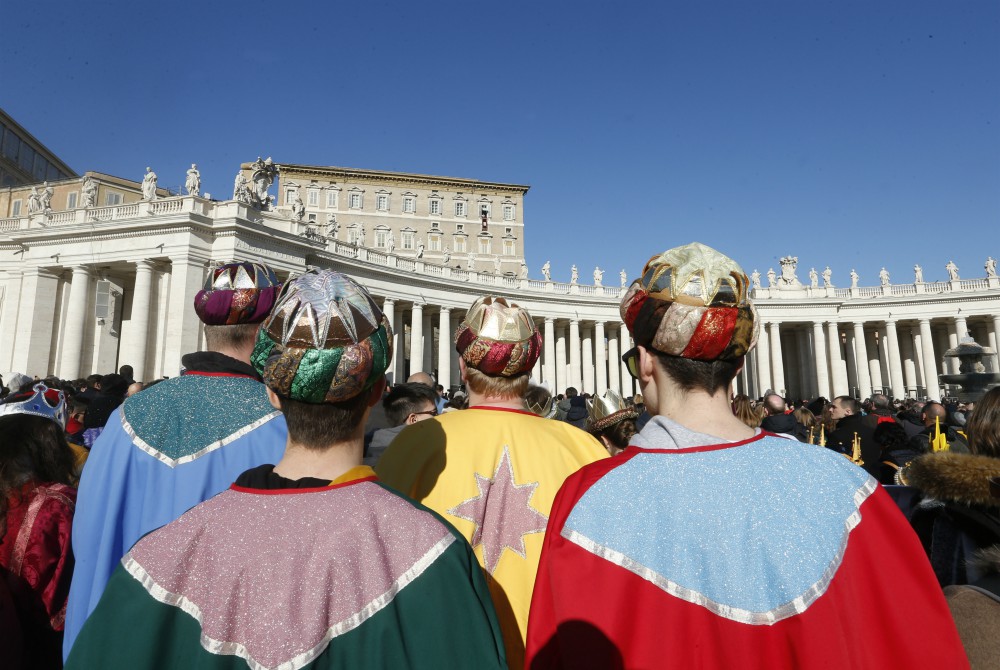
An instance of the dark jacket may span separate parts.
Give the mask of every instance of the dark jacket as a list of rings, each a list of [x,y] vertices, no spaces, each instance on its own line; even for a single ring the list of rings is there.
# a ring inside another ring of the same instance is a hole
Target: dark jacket
[[[892,485],[896,483],[895,479],[896,473],[913,460],[927,452],[919,452],[909,448],[903,447],[883,453],[881,457],[879,480],[882,485]]]
[[[863,468],[874,477],[878,478],[880,474],[881,447],[874,439],[874,429],[863,415],[848,415],[839,420],[834,430],[827,437],[826,446],[848,456],[852,456],[852,447],[855,434],[859,437],[861,445],[861,457],[864,462]]]
[[[790,435],[799,441],[808,442],[808,432],[805,427],[797,422],[793,414],[779,414],[766,417],[762,420],[761,425],[762,429],[770,432]]]
[[[569,398],[569,408],[566,415],[565,421],[570,424],[582,429],[586,428],[588,416],[586,401],[584,397],[578,395]]]
[[[968,443],[953,427],[942,425],[940,429],[949,445],[950,451],[957,453],[969,453]],[[911,449],[925,453],[931,451],[930,440],[935,430],[934,426],[925,427],[918,433],[910,438],[909,442]]]

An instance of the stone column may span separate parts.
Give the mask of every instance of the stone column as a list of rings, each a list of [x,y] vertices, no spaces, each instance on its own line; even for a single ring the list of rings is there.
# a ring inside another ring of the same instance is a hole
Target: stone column
[[[11,309],[17,309],[16,322],[19,326],[3,334],[0,339],[4,341],[12,340],[11,367],[31,377],[35,376],[44,377],[53,372],[53,335],[58,308],[56,298],[61,274],[42,268],[26,268],[21,275],[19,299],[12,301]],[[84,303],[81,308],[85,317],[90,296],[85,295]],[[76,378],[78,374],[61,376],[68,379]],[[80,354],[77,354],[77,366],[79,367]]]
[[[822,323],[817,321],[812,323],[813,329],[814,355],[815,372],[817,383],[817,395],[829,398],[834,397],[830,387],[830,380],[828,372],[828,361],[827,348]]]
[[[91,281],[91,271],[87,266],[80,265],[72,267],[72,275],[63,340],[62,353],[59,369],[59,374],[61,378],[70,380],[78,378],[81,373],[81,363],[85,324],[90,295]],[[29,376],[35,374],[44,376],[39,370],[25,371]],[[147,283],[147,311],[148,309],[148,281]]]
[[[0,332],[9,334],[16,333],[24,280],[25,272],[19,269],[10,269],[7,274],[7,278],[4,293],[4,302],[0,311],[1,316],[0,323]],[[20,369],[21,365],[15,366],[13,362],[13,356],[16,338],[8,336],[9,337],[0,337],[0,369],[5,370]]]
[[[875,330],[866,332],[866,350],[868,354],[868,365],[872,389],[872,393],[876,388],[880,388],[885,386],[879,356],[878,345]]]
[[[628,371],[626,364],[619,357],[618,364],[621,376],[621,388],[623,397],[633,396],[639,388],[637,383]],[[621,322],[619,332],[620,332],[619,343],[622,351],[622,355],[633,347],[632,341],[626,325]]]
[[[904,395],[900,397],[909,397],[909,389],[913,387],[914,391],[919,384],[917,373],[916,356],[914,352],[913,337],[911,330],[908,326],[903,326],[898,338],[899,344],[899,353],[902,363]]]
[[[424,356],[423,361],[422,370],[429,373],[433,373],[434,369],[434,357],[433,338],[434,334],[432,316],[428,310],[424,310],[423,317],[423,333],[424,339],[422,347]]]
[[[575,387],[582,392],[580,339],[580,334],[579,321],[571,318],[569,326],[569,373],[568,384]]]
[[[403,382],[405,378],[405,362],[406,358],[405,343],[406,345],[405,334],[404,315],[402,309],[396,310],[394,303],[391,316],[394,334],[394,349],[392,370],[393,376],[392,380],[394,384]]]
[[[413,303],[411,315],[410,346],[410,354],[409,358],[410,362],[409,373],[411,375],[415,373],[424,371],[423,365],[424,359],[424,333],[423,328],[424,324],[423,311],[424,305],[421,303]]]
[[[954,328],[957,340],[960,343],[962,339],[969,335],[969,330],[966,317],[960,315],[955,317]]]
[[[993,370],[995,372],[1000,372],[1000,315],[994,315],[992,319],[992,326],[991,337],[989,341],[989,346],[996,352]]]
[[[867,350],[865,340],[864,322],[858,321],[853,323],[854,341],[854,347],[855,373],[857,377],[860,397],[862,400],[870,397],[872,392],[871,381],[869,374]]]
[[[197,350],[202,325],[192,307],[195,294],[203,287],[207,260],[186,256],[172,258],[170,272],[169,295],[165,312],[167,319],[166,335],[164,346],[165,353],[162,371],[164,375],[171,377],[178,375],[181,368],[181,356]]]
[[[595,351],[595,369],[596,373],[595,386],[595,392],[601,396],[608,388],[608,375],[606,355],[606,347],[604,323],[599,320],[595,324],[595,335],[594,339]]]
[[[390,380],[390,384],[396,383],[397,379],[395,372],[395,367],[398,351],[398,332],[396,328],[395,317],[395,301],[387,297],[383,300],[382,311],[392,330],[392,335],[390,339],[390,344],[393,352],[386,373]]]
[[[906,394],[901,364],[902,360],[897,330],[897,325],[895,320],[890,319],[885,322],[885,331],[886,353],[888,361],[890,383],[892,390],[893,398],[904,398]]]
[[[566,361],[566,331],[564,327],[560,326],[556,332],[555,361],[555,378],[556,388],[553,395],[564,393],[568,385],[568,367]]]
[[[758,368],[758,386],[757,397],[762,397],[768,389],[774,389],[771,373],[770,352],[770,344],[766,325],[762,323],[759,330],[757,345],[755,348]]]
[[[543,381],[548,384],[555,394],[556,378],[557,380],[556,372],[555,347],[556,343],[554,321],[551,317],[544,318],[544,339],[543,343],[544,349],[543,376]]]
[[[584,327],[582,331],[582,387],[581,392],[585,391],[591,394],[595,393],[594,365],[593,358],[593,332],[591,327]]]
[[[842,356],[841,343],[838,324],[832,321],[827,323],[827,345],[830,357],[830,365],[832,376],[831,382],[830,399],[843,395],[848,395],[850,389],[845,366]]]
[[[154,265],[150,260],[141,260],[136,262],[136,274],[132,300],[129,347],[119,355],[119,364],[127,364],[132,366],[135,380],[144,381],[147,377],[147,369],[146,362],[148,350],[148,337],[152,280]]]
[[[450,365],[451,361],[450,353],[451,348],[451,329],[450,314],[451,308],[442,306],[439,315],[439,338],[438,361],[438,383],[442,385],[447,391],[450,387],[451,373]]]
[[[608,387],[616,392],[620,393],[621,389],[620,378],[620,356],[618,334],[613,327],[608,334]]]
[[[927,396],[932,400],[940,401],[941,397],[937,368],[930,322],[929,318],[920,318],[919,323],[923,365],[923,375]]]
[[[784,376],[783,360],[781,347],[780,334],[780,324],[776,322],[769,323],[769,333],[770,349],[773,371],[773,388],[776,393],[784,396],[787,391]]]
[[[459,355],[455,347],[454,329],[446,335],[448,335],[451,376],[450,384],[453,386],[458,386],[462,384],[460,372],[459,359]],[[465,310],[453,311],[455,312],[452,319],[453,323],[461,323],[465,317]]]

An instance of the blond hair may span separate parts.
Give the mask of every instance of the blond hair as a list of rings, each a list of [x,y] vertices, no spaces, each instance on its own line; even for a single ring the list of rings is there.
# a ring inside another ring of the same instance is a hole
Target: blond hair
[[[523,374],[512,377],[490,376],[466,364],[465,371],[466,382],[470,391],[486,397],[508,399],[523,397],[527,391],[530,379],[528,373]]]

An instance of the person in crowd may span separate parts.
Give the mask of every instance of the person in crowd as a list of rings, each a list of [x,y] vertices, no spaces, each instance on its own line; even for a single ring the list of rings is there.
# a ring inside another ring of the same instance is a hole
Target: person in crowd
[[[897,421],[902,425],[909,439],[921,432],[924,428],[924,424],[921,416],[925,402],[907,398],[903,403],[902,407],[896,416]]]
[[[805,406],[800,406],[793,411],[792,414],[799,425],[801,433],[805,438],[803,441],[808,441],[812,443],[818,443],[820,435],[820,424],[813,412]]]
[[[898,473],[912,460],[927,452],[926,447],[921,451],[915,451],[907,438],[905,430],[897,421],[878,423],[873,432],[873,440],[881,447],[879,482],[885,485],[901,484]]]
[[[382,454],[397,435],[406,427],[438,415],[436,404],[438,397],[433,388],[421,383],[406,383],[395,386],[383,397],[381,404],[391,427],[375,431],[367,450],[367,454],[364,460],[365,465],[375,466]]]
[[[559,401],[559,407],[560,419],[572,425],[582,429],[586,427],[587,421],[587,410],[586,399],[579,394],[578,390],[574,387],[567,387],[564,398]]]
[[[468,408],[468,397],[466,393],[460,390],[453,393],[442,413],[452,412],[458,410],[463,410]]]
[[[393,355],[391,326],[367,291],[343,274],[310,271],[291,282],[257,339],[252,359],[268,388],[268,399],[287,417],[287,447],[276,465],[264,464],[244,472],[230,488],[139,541],[123,560],[69,657],[67,668],[233,667],[232,655],[254,668],[504,668],[504,649],[485,579],[467,542],[437,515],[379,483],[372,468],[361,465],[366,414],[381,400],[385,370]]]
[[[118,374],[125,380],[127,387],[139,380],[134,380],[134,368],[130,365],[122,365],[119,369]]]
[[[134,382],[129,385],[126,394],[126,398],[131,397],[137,393],[141,392],[144,388],[144,384],[141,382]]]
[[[760,325],[749,300],[750,280],[735,261],[697,242],[653,257],[622,298],[621,315],[636,346],[622,357],[641,388],[652,418],[621,456],[589,465],[568,478],[553,504],[531,607],[526,667],[536,670],[551,668],[959,668],[968,666],[942,594],[912,532],[884,490],[867,473],[832,451],[755,431],[731,414],[729,390]],[[892,634],[869,635],[869,631],[911,631],[914,620],[934,635],[907,635],[904,645]]]
[[[469,392],[469,410],[447,413],[402,431],[382,456],[377,469],[383,481],[442,514],[471,542],[484,569],[489,573],[488,582],[500,620],[509,666],[523,669],[524,638],[532,589],[551,501],[564,479],[583,465],[609,456],[598,440],[565,422],[544,420],[524,408],[523,399],[532,369],[542,349],[542,337],[528,311],[499,297],[489,296],[475,300],[455,333],[461,377]]]
[[[544,418],[550,419],[555,417],[557,409],[552,395],[547,386],[535,384],[530,384],[524,396],[524,404],[526,409],[530,412]]]
[[[597,396],[588,403],[588,422],[587,431],[601,441],[611,456],[616,456],[624,451],[633,435],[637,432],[635,422],[641,412],[636,406],[627,404],[615,390],[609,389],[601,396]]]
[[[895,414],[892,410],[892,404],[889,397],[881,393],[877,393],[872,396],[870,404],[870,410],[866,413],[865,418],[873,430],[879,424],[887,422],[896,422]]]
[[[84,421],[85,430],[83,437],[84,446],[90,449],[103,431],[108,420],[112,414],[124,401],[128,386],[126,380],[118,374],[113,373],[102,376],[98,393],[92,397],[85,412]]]
[[[952,426],[948,424],[947,419],[948,414],[946,408],[939,402],[929,401],[924,404],[920,414],[920,418],[923,428],[910,438],[911,449],[923,453],[931,450],[931,443],[938,431],[945,436],[950,451],[961,453],[969,453],[969,445],[965,438]]]
[[[1000,498],[992,496],[990,480],[1000,478],[1000,388],[994,388],[985,394],[967,420],[969,453],[946,451],[927,454],[910,462],[900,473],[901,481],[920,490],[924,498],[911,515],[911,523],[921,540],[941,585],[966,584],[976,581],[984,576],[970,560],[978,550],[1000,542]]]
[[[436,391],[439,386],[436,383],[433,376],[426,372],[418,372],[408,376],[407,383],[417,383],[422,384]],[[436,399],[435,404],[439,413],[442,412],[447,402],[442,395],[436,392]]]
[[[758,407],[751,398],[744,394],[738,394],[733,399],[731,405],[733,413],[738,419],[746,425],[752,428],[758,428],[763,418],[762,408]]]
[[[760,425],[761,429],[792,439],[802,441],[808,441],[808,434],[792,413],[787,411],[787,401],[782,397],[773,393],[765,396],[762,403],[766,414]]]
[[[840,396],[833,399],[830,412],[831,419],[836,422],[834,430],[826,434],[826,447],[848,456],[852,456],[854,440],[860,441],[860,453],[863,463],[862,467],[877,479],[880,472],[880,462],[881,448],[873,439],[874,428],[861,413],[861,407],[857,400],[848,396]]]
[[[0,665],[14,669],[43,670],[62,667],[61,647],[73,561],[70,539],[76,496],[73,454],[65,438],[64,428],[67,417],[64,393],[38,383],[30,392],[17,394],[0,406],[0,546],[0,580],[10,595],[14,613],[9,618],[18,630],[8,627],[0,629],[0,636],[17,647],[16,655],[0,658]]]
[[[225,489],[246,468],[277,460],[285,447],[285,421],[267,400],[266,390],[249,360],[260,324],[269,315],[281,285],[271,268],[257,263],[233,262],[214,267],[194,300],[194,309],[204,325],[208,351],[189,353],[181,358],[186,373],[160,383],[128,399],[112,416],[92,449],[81,479],[73,542],[77,564],[70,595],[63,652],[67,655],[82,625],[99,600],[107,580],[126,552],[146,533],[173,520],[191,507]]]

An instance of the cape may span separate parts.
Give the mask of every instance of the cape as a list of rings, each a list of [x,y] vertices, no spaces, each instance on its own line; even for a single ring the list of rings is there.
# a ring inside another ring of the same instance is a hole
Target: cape
[[[960,668],[969,667],[945,602],[917,540],[897,508],[873,478],[840,455],[823,448],[762,434],[743,442],[674,449],[643,449],[631,445],[620,457],[586,467],[566,482],[553,507],[531,608],[526,668],[680,668]],[[913,636],[913,621],[929,634]]]
[[[584,465],[608,457],[607,451],[590,435],[566,423],[545,419],[526,412],[492,408],[470,408],[416,423],[402,431],[384,453],[376,468],[380,478],[387,484],[403,492],[444,516],[471,543],[485,571],[503,632],[510,667],[523,668],[524,642],[532,591],[547,520],[555,494],[565,479]]]
[[[107,582],[122,557],[143,535],[172,521],[192,507],[227,488],[245,470],[264,463],[277,463],[284,451],[287,435],[284,419],[270,404],[263,384],[247,376],[218,373],[188,373],[159,383],[129,398],[113,415],[94,445],[82,474],[73,531],[73,549],[76,559],[67,612],[64,651],[67,656],[82,625],[99,600]]]
[[[263,490],[236,486],[189,511],[171,524],[145,537],[126,555],[68,657],[67,668],[174,668],[199,669],[247,667],[256,670],[315,668],[384,668],[388,669],[499,668],[506,666],[502,640],[485,581],[469,545],[437,515],[383,486],[372,476],[322,488]]]

